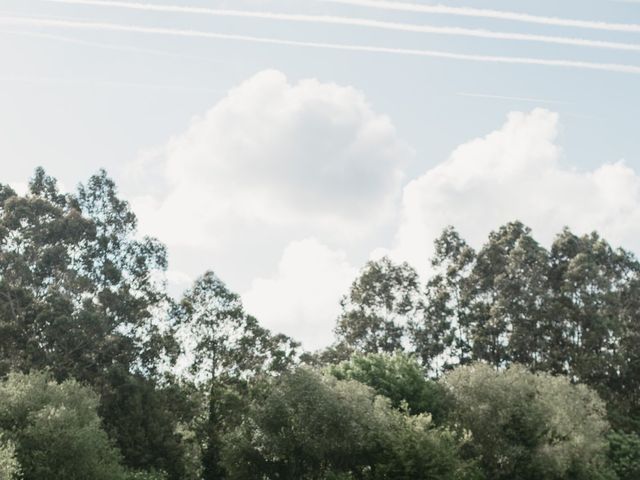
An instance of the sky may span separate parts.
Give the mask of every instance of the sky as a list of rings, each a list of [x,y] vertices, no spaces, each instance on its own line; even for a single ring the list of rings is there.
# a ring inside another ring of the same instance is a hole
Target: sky
[[[640,0],[440,0],[142,0],[0,0],[0,181],[22,188],[40,164],[69,191],[101,168],[107,169],[138,216],[140,233],[158,237],[169,247],[168,285],[178,294],[206,270],[212,270],[244,298],[246,309],[271,329],[294,336],[309,350],[330,344],[341,297],[367,261],[386,254],[397,261],[407,261],[427,277],[433,239],[451,224],[475,247],[480,247],[490,231],[511,220],[522,220],[544,246],[566,225],[579,234],[596,230],[615,245],[640,253]]]

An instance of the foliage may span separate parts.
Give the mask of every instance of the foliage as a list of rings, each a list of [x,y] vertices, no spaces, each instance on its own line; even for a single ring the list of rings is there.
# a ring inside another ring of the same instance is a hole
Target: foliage
[[[610,446],[609,455],[613,469],[618,476],[618,480],[631,480],[640,478],[640,436],[632,433],[615,432],[611,432],[608,437]]]
[[[342,313],[337,323],[336,330],[337,340],[355,351],[366,353],[393,352],[402,349],[407,327],[421,307],[418,274],[406,263],[396,265],[389,258],[385,257],[377,261],[368,262],[357,279],[353,283],[349,292],[342,300]]]
[[[355,381],[343,381],[307,368],[300,368],[272,382],[252,403],[246,420],[225,438],[224,462],[231,479],[273,478],[292,479],[358,478],[366,479],[415,478],[451,478],[458,465],[456,445],[451,435],[434,429],[428,416],[410,417],[392,408],[388,399],[376,395],[372,389]]]
[[[97,480],[121,480],[125,474],[119,463],[119,455],[102,429],[97,412],[98,399],[94,393],[71,379],[59,384],[43,373],[28,374],[11,374],[0,385],[0,430],[4,431],[6,437],[15,444],[17,459],[21,467],[25,480],[85,480],[89,478]]]
[[[301,352],[294,339],[269,331],[244,310],[240,297],[209,270],[177,301],[169,297],[166,286],[167,253],[160,241],[138,235],[136,217],[107,174],[101,170],[73,193],[60,193],[56,180],[37,168],[25,196],[0,186],[0,479],[193,480],[243,479],[386,480],[396,479],[495,480],[625,480],[640,477],[640,263],[632,253],[612,247],[596,233],[579,236],[564,228],[547,249],[534,240],[528,227],[516,221],[497,228],[476,251],[450,226],[436,239],[429,277],[421,280],[412,266],[385,258],[367,263],[342,300],[334,345],[318,353]],[[174,369],[179,358],[185,371]]]
[[[21,469],[18,461],[16,457],[15,446],[12,442],[3,440],[0,436],[0,480],[18,480],[21,476]]]
[[[242,401],[236,389],[243,388],[248,378],[263,373],[283,372],[296,360],[297,344],[284,335],[275,335],[260,326],[256,319],[245,313],[239,296],[229,290],[223,282],[212,272],[208,272],[195,282],[192,288],[184,294],[177,315],[191,338],[197,339],[192,348],[193,359],[190,369],[196,380],[202,383],[207,390],[208,411],[203,430],[205,444],[202,455],[204,480],[220,478],[224,473],[220,458],[222,447],[221,436],[228,429]]]
[[[386,354],[355,354],[347,361],[329,367],[329,372],[340,380],[354,380],[369,386],[374,389],[376,393],[390,399],[392,404],[396,408],[401,408],[412,414],[430,413],[436,424],[442,424],[446,418],[451,400],[446,389],[439,384],[426,378],[424,370],[414,358],[402,353],[392,355]]]
[[[167,476],[164,472],[154,471],[136,471],[127,473],[125,480],[167,480]]]
[[[468,456],[477,457],[488,478],[497,479],[521,479],[594,478],[608,473],[606,466],[606,435],[608,428],[604,403],[594,392],[583,385],[573,385],[565,378],[541,373],[535,374],[516,364],[503,371],[498,371],[486,364],[477,363],[470,366],[461,367],[447,374],[443,381],[455,398],[455,422],[460,430],[471,432]]]

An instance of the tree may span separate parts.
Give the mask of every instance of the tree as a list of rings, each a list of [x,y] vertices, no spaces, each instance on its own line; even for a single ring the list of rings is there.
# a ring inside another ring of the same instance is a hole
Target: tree
[[[88,292],[87,282],[74,261],[78,246],[88,241],[95,234],[90,220],[83,218],[71,200],[57,192],[55,180],[45,175],[40,168],[31,183],[31,194],[21,197],[8,187],[0,187],[0,332],[0,376],[11,370],[27,371],[31,368],[53,367],[58,377],[80,373],[83,364],[93,362],[92,355],[97,349],[86,350],[81,347],[95,338],[95,327],[87,322],[80,321],[84,304],[81,297]]]
[[[472,300],[470,305],[473,327],[473,341],[474,359],[487,361],[497,367],[507,365],[511,362],[523,363],[534,367],[539,360],[545,314],[547,284],[546,275],[548,263],[546,251],[535,242],[530,235],[530,230],[519,222],[512,222],[491,233],[488,241],[478,253],[474,267],[469,279]]]
[[[565,229],[554,241],[551,251],[551,276],[555,303],[553,312],[558,321],[557,341],[553,346],[551,356],[555,359],[553,370],[565,373],[574,379],[591,385],[610,402],[612,417],[620,427],[626,428],[631,421],[640,429],[640,397],[637,392],[640,387],[640,331],[637,326],[640,310],[640,264],[632,254],[621,249],[615,250],[595,233],[579,237]]]
[[[91,280],[100,313],[106,318],[112,331],[127,331],[126,342],[118,347],[124,362],[144,373],[155,374],[161,361],[166,361],[172,365],[178,350],[171,322],[169,301],[163,280],[167,266],[166,247],[155,239],[148,237],[138,239],[136,235],[137,219],[127,202],[119,198],[115,183],[102,170],[78,188],[77,203],[84,216],[90,219],[95,227],[95,236],[84,246],[81,257],[82,269]]]
[[[0,437],[0,480],[17,480],[21,475],[21,471],[19,463],[16,457],[15,446],[11,441],[4,441],[2,437]]]
[[[98,399],[92,391],[71,380],[58,384],[45,373],[33,373],[29,375],[21,374],[11,374],[0,385],[0,430],[15,446],[15,455],[21,467],[24,480],[85,480],[89,478],[97,480],[120,480],[124,478],[125,472],[119,464],[120,455],[113,447],[104,431],[97,413]]]
[[[451,399],[443,386],[426,378],[424,370],[414,358],[402,353],[392,355],[386,354],[354,354],[348,361],[329,367],[329,372],[339,380],[354,380],[364,384],[374,389],[376,393],[389,399],[394,408],[402,409],[413,415],[427,413],[432,416],[436,425],[442,425],[447,416]]]
[[[231,479],[250,479],[277,478],[285,480],[304,480],[349,478],[377,480],[390,479],[453,479],[455,472],[465,470],[457,455],[457,444],[453,436],[447,432],[434,429],[428,416],[409,416],[391,407],[388,399],[376,395],[372,389],[358,382],[338,380],[334,377],[304,367],[275,379],[260,387],[243,422],[225,437],[224,461]]]
[[[475,263],[476,253],[460,236],[452,227],[447,227],[435,242],[435,254],[431,262],[433,273],[426,286],[424,305],[424,315],[410,325],[413,349],[421,359],[424,365],[437,373],[451,368],[456,365],[463,365],[470,362],[473,345],[473,331],[470,310],[469,277]]]
[[[349,292],[341,301],[342,311],[335,330],[339,343],[344,343],[350,350],[367,353],[394,352],[403,348],[407,331],[407,326],[420,310],[420,285],[418,276],[414,269],[406,263],[396,265],[389,258],[385,257],[377,261],[368,262],[357,279],[353,283]]]
[[[127,452],[122,462],[129,468],[138,471],[141,476],[144,471],[164,472],[168,480],[187,480],[186,449],[185,442],[177,430],[182,421],[179,402],[172,390],[176,388],[170,384],[160,385],[138,374],[133,374],[113,369],[105,380],[109,387],[102,392],[100,411],[107,431],[114,440],[117,446],[123,452]]]
[[[470,432],[471,437],[467,456],[477,458],[487,477],[493,479],[526,480],[611,478],[606,462],[608,425],[604,403],[597,394],[584,385],[574,385],[565,377],[556,377],[542,373],[532,373],[522,366],[514,365],[503,371],[498,371],[485,364],[477,363],[448,372],[443,381],[455,399],[454,421],[461,430]]]
[[[234,415],[232,405],[237,405],[237,388],[243,388],[247,379],[266,372],[280,372],[286,370],[296,359],[298,345],[285,335],[273,335],[267,330],[259,326],[257,320],[245,313],[239,296],[229,290],[223,282],[212,272],[207,272],[197,280],[192,288],[186,292],[180,304],[178,314],[185,332],[191,338],[196,339],[195,344],[189,346],[193,356],[191,372],[208,390],[208,410],[205,431],[206,438],[203,456],[204,478],[208,480],[224,478],[225,473],[220,461],[221,437]]]
[[[609,456],[613,469],[617,475],[619,480],[632,480],[640,478],[640,437],[636,434],[630,434],[614,431],[609,434]]]
[[[171,437],[176,425],[171,423],[170,405],[164,405],[165,411],[149,410],[134,420],[128,410],[128,421],[125,427],[115,414],[122,406],[109,402],[124,398],[118,388],[128,389],[134,384],[146,383],[146,397],[150,404],[158,403],[151,400],[162,369],[174,361],[177,349],[170,314],[170,302],[162,280],[166,266],[165,248],[153,239],[136,239],[136,218],[127,203],[119,199],[114,182],[102,171],[79,189],[78,195],[60,194],[56,180],[39,168],[30,182],[28,195],[18,196],[8,187],[0,187],[0,378],[10,371],[27,372],[46,368],[60,381],[72,378],[91,384],[101,395],[100,411],[109,433],[121,448],[127,465],[148,468],[160,468],[175,446]],[[149,447],[158,448],[157,454],[140,455],[141,439],[153,439]],[[166,439],[169,445],[159,446],[159,439]],[[159,425],[165,431],[158,436]],[[133,425],[142,430],[134,432]],[[153,460],[159,464],[144,463]],[[149,420],[151,414],[159,416]]]

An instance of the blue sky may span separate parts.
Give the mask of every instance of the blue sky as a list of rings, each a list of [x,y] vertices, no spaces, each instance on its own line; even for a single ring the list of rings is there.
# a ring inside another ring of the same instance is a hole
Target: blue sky
[[[23,183],[40,164],[70,189],[103,166],[111,173],[140,216],[142,230],[168,242],[170,250],[170,280],[176,292],[206,268],[212,268],[244,296],[248,307],[271,327],[301,337],[309,347],[328,342],[339,298],[366,259],[385,253],[427,272],[428,246],[441,227],[451,222],[476,244],[503,221],[521,217],[544,243],[565,224],[580,232],[598,229],[614,242],[639,252],[640,186],[640,143],[637,136],[640,101],[640,2],[607,0],[393,2],[333,2],[317,0],[157,0],[120,2],[4,0],[0,9],[0,154],[3,182]],[[466,57],[459,59],[405,54],[406,50],[438,52]],[[255,39],[207,38],[211,33]],[[534,21],[521,21],[513,13],[530,15]],[[533,64],[516,63],[508,58],[525,58]],[[317,44],[342,45],[338,48],[317,48]]]

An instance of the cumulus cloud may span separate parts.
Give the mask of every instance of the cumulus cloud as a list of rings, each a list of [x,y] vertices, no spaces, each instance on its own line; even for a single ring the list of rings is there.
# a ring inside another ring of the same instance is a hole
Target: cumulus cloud
[[[593,171],[578,171],[561,165],[562,151],[556,143],[559,130],[559,115],[542,109],[537,109],[529,113],[510,113],[503,127],[483,137],[473,140],[457,148],[448,159],[409,183],[404,190],[402,204],[402,218],[392,255],[409,261],[424,273],[428,268],[428,259],[433,241],[447,224],[455,226],[467,240],[477,247],[484,241],[490,231],[511,220],[519,219],[531,227],[536,238],[548,244],[565,224],[579,234],[597,230],[609,241],[640,251],[640,177],[622,161],[605,164]]]
[[[253,281],[249,290],[242,296],[248,311],[259,317],[262,323],[274,331],[287,334],[302,342],[304,347],[311,350],[329,345],[333,337],[332,331],[340,309],[339,302],[342,296],[347,293],[350,285],[357,275],[357,271],[348,261],[345,252],[333,250],[312,238],[290,243],[285,250],[279,263],[277,271],[271,278],[258,278]]]
[[[389,119],[373,110],[362,93],[352,88],[310,79],[291,84],[281,72],[269,70],[261,72],[234,88],[218,103],[201,117],[195,118],[185,132],[172,138],[163,150],[151,160],[163,173],[167,188],[163,196],[153,195],[136,199],[136,206],[149,229],[171,244],[192,245],[210,244],[227,236],[234,238],[234,225],[241,223],[276,228],[294,227],[307,233],[344,238],[359,238],[392,216],[401,190],[403,164],[413,153],[398,137]]]

